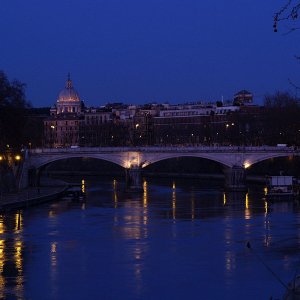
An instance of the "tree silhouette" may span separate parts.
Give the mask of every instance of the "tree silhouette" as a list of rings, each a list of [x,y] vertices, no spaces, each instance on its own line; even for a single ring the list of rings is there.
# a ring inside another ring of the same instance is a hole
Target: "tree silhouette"
[[[25,99],[25,85],[22,83],[16,80],[10,82],[7,78],[6,74],[2,71],[0,71],[0,137],[1,135],[0,144],[0,150],[4,151],[3,150],[9,147],[12,148],[19,148],[23,142],[24,131],[25,115],[25,109],[31,106]]]
[[[299,100],[294,97],[286,92],[278,92],[272,95],[265,95],[265,103],[264,123],[263,127],[264,135],[264,140],[266,144],[271,145],[275,145],[279,143],[285,143],[291,145],[300,145],[300,121],[299,117],[300,111],[300,107]]]
[[[299,16],[300,6],[300,2],[297,0],[298,1],[292,0],[286,0],[286,1],[280,9],[275,13],[274,18],[274,23],[273,27],[275,32],[278,32],[278,28],[279,22],[288,22],[289,24],[289,30],[287,33],[294,31],[300,28],[297,24],[297,23]]]

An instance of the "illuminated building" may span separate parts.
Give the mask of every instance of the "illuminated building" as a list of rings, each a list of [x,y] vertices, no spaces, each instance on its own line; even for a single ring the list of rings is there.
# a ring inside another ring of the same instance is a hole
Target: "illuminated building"
[[[56,104],[50,110],[50,116],[44,120],[44,146],[49,147],[56,147],[89,146],[127,145],[129,140],[128,133],[128,128],[127,124],[131,122],[130,116],[127,118],[124,117],[120,118],[120,111],[112,106],[109,110],[107,107],[101,108],[86,108],[80,98],[76,90],[75,90],[69,74],[65,87],[59,94]],[[122,107],[122,116],[124,113],[124,107]]]
[[[246,90],[242,90],[240,91],[234,95],[234,105],[247,105],[252,104],[253,100],[253,94]]]
[[[50,117],[44,120],[44,145],[52,147],[73,146],[79,144],[80,137],[79,132],[80,126],[83,121],[83,118],[81,113],[83,108],[83,104],[80,99],[79,95],[74,88],[69,74],[65,88],[60,92],[55,106],[51,108],[50,113]]]
[[[262,143],[259,130],[262,126],[261,118],[262,112],[256,105],[250,105],[253,97],[251,93],[245,90],[241,91],[234,96],[234,105],[223,105],[223,102],[206,104],[199,102],[171,105],[166,103],[162,104],[127,105],[122,103],[110,103],[101,107],[85,107],[73,85],[69,75],[65,87],[59,94],[56,102],[50,111],[50,116],[44,120],[44,147],[79,147],[126,146],[167,145],[257,145]]]

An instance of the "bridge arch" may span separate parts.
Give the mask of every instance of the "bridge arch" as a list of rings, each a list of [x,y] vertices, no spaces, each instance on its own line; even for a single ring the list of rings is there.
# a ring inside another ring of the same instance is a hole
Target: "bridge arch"
[[[224,165],[212,160],[194,156],[179,156],[160,160],[148,165],[143,169],[142,174],[146,179],[147,176],[156,178],[156,176],[174,178],[178,176],[182,176],[184,178],[196,178],[206,180],[204,179],[213,178],[219,182],[219,184],[223,182],[225,183],[225,170],[228,169]]]
[[[114,158],[111,158],[107,156],[102,157],[101,155],[89,154],[88,156],[87,154],[81,155],[83,154],[67,155],[64,154],[55,156],[47,157],[46,157],[33,163],[30,167],[34,168],[39,169],[54,162],[55,162],[67,159],[80,158],[84,159],[85,158],[90,158],[99,160],[103,160],[112,163],[121,167],[124,167],[123,162],[122,160],[118,160]]]
[[[36,160],[31,164],[28,165],[27,171],[23,170],[28,173],[27,185],[32,186],[40,186],[41,179],[44,172],[47,166],[51,165],[53,163],[58,162],[64,160],[80,158],[81,159],[87,158],[92,159],[96,159],[100,161],[105,161],[113,164],[118,167],[123,168],[123,166],[119,164],[114,160],[112,159],[108,159],[94,155],[83,155],[78,154],[74,155],[58,155],[54,157],[48,157],[46,156],[41,159]]]
[[[250,156],[247,158],[246,159],[245,164],[246,168],[250,167],[259,163],[262,162],[266,161],[270,159],[278,158],[282,158],[286,157],[287,158],[292,156],[293,157],[300,157],[300,154],[298,153],[269,153],[271,154],[267,154],[258,156]]]
[[[155,163],[169,159],[178,158],[188,157],[204,159],[218,163],[223,166],[226,167],[231,167],[231,164],[226,162],[218,157],[213,157],[212,155],[204,153],[165,153],[163,154],[152,156],[150,154],[148,158],[146,154],[145,156],[146,160],[145,161],[142,165],[143,168]]]

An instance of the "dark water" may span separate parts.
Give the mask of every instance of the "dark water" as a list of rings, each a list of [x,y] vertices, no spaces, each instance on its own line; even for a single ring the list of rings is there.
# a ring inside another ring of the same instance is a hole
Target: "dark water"
[[[144,183],[145,191],[142,195],[124,193],[120,181],[97,178],[92,181],[85,180],[86,202],[80,202],[65,200],[1,216],[0,223],[0,299],[268,299],[282,296],[284,288],[262,264],[260,258],[286,283],[291,279],[299,264],[300,211],[298,206],[292,202],[266,203],[263,197],[263,187],[252,187],[247,194],[224,194],[220,185],[210,182],[171,180],[148,180]],[[250,241],[253,251],[245,246]]]

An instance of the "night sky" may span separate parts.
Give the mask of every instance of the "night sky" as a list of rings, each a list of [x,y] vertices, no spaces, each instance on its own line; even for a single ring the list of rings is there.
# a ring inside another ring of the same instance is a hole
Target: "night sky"
[[[242,89],[246,89],[254,93],[254,102],[259,103],[265,94],[284,90],[295,94],[295,89],[289,83],[288,78],[300,86],[300,62],[295,59],[294,55],[300,55],[300,33],[296,31],[287,35],[283,34],[288,30],[287,25],[281,23],[278,34],[273,32],[273,15],[283,4],[285,0],[95,0],[53,0],[49,1],[33,0],[1,0],[0,13],[0,69],[5,72],[10,80],[17,79],[27,84],[26,95],[34,107],[49,106],[55,103],[59,92],[64,86],[69,71],[75,88],[88,106],[98,106],[110,102],[138,103],[161,102],[176,103],[190,101],[211,101],[231,99],[235,93]]]

